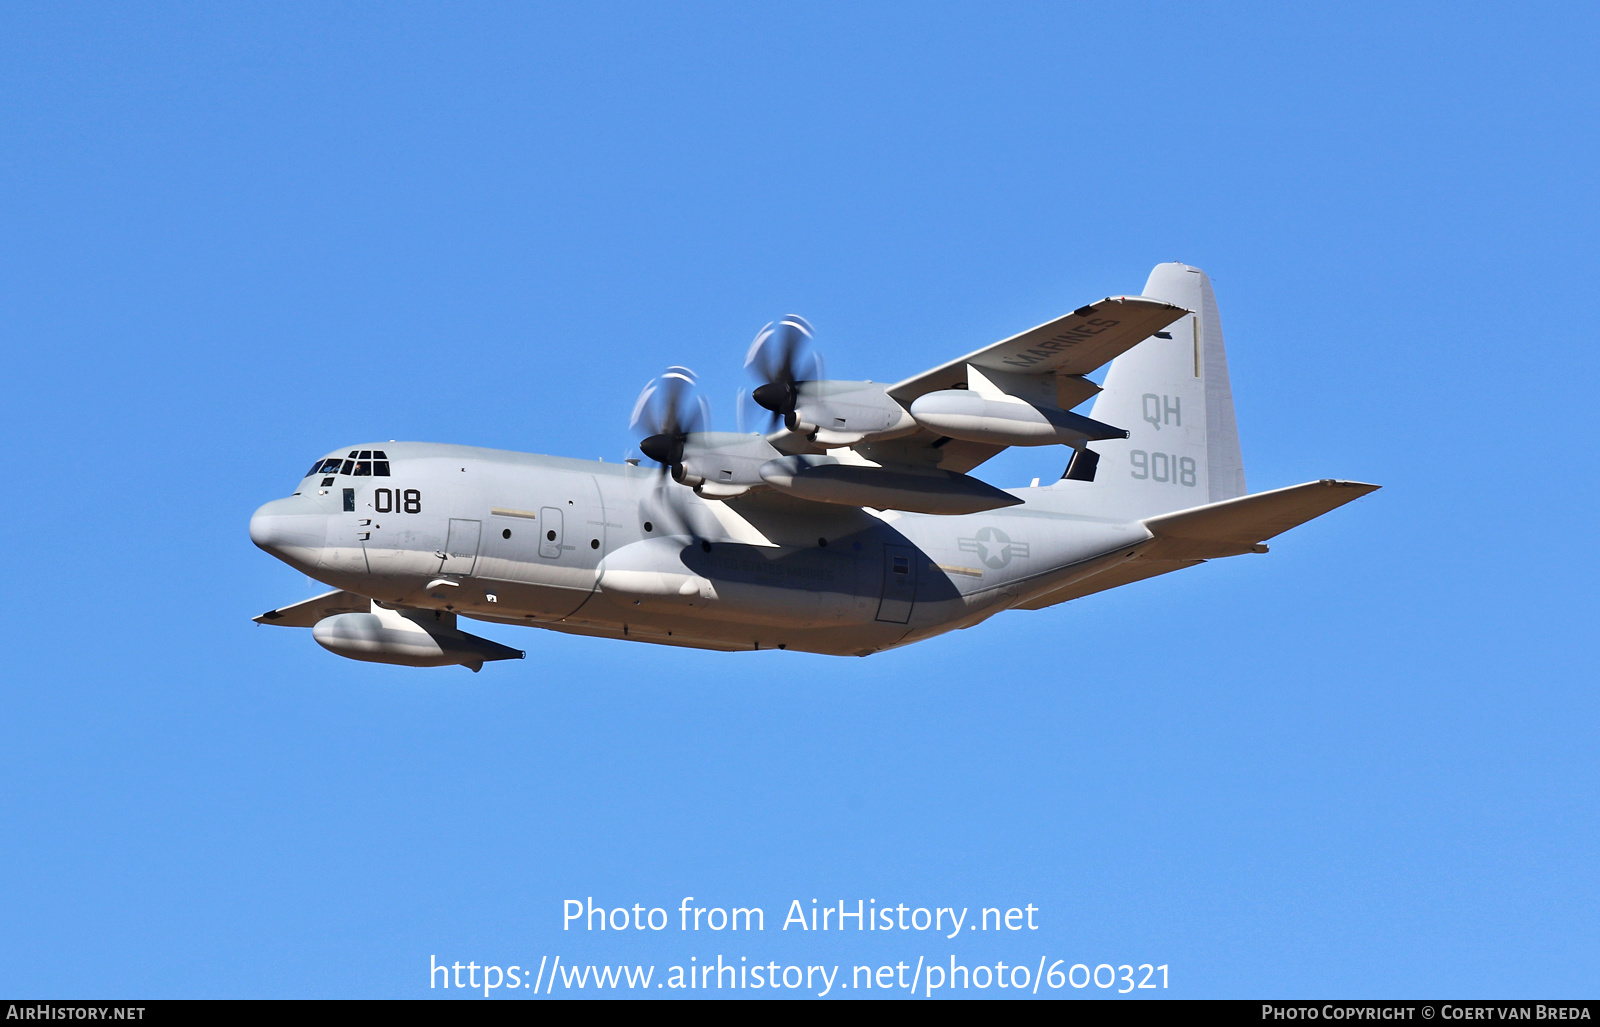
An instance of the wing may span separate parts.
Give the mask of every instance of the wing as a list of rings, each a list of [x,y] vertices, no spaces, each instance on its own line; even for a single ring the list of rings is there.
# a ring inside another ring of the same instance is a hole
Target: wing
[[[296,627],[311,627],[324,618],[336,614],[354,612],[367,612],[371,610],[371,600],[346,591],[336,590],[295,604],[269,611],[252,619],[257,623]]]
[[[1067,411],[1099,392],[1099,388],[1084,377],[1191,311],[1151,297],[1110,297],[904,380],[886,389],[889,396],[907,408],[919,396],[940,390],[968,387],[968,365]],[[924,428],[900,438],[853,447],[866,459],[880,463],[934,466],[944,470],[965,473],[1007,448],[996,444],[949,439]],[[784,431],[772,437],[773,445],[784,452],[808,451],[804,440]]]
[[[1095,370],[1191,311],[1154,298],[1109,297],[1039,326],[897,383],[887,391],[904,405],[927,393],[967,385],[967,364],[988,371],[1030,376],[1080,377]],[[1076,402],[1081,402],[1098,389],[1083,394]]]

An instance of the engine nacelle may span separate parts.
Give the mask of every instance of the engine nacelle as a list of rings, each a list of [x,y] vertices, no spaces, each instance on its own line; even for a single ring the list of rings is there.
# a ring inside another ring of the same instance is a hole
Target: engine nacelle
[[[899,437],[916,431],[918,425],[906,409],[888,395],[884,385],[866,381],[805,381],[797,384],[798,393],[793,414],[786,418],[787,428],[809,436],[818,446],[834,448]]]
[[[673,467],[674,478],[681,484],[692,486],[704,498],[723,499],[741,495],[752,486],[763,484],[758,471],[763,464],[781,454],[761,435],[717,432],[695,432],[685,436],[681,462]]]
[[[361,661],[420,667],[463,665],[477,673],[484,662],[525,658],[525,652],[456,629],[456,614],[423,610],[390,610],[374,604],[371,612],[338,614],[318,621],[312,628],[313,638],[327,650],[343,657]]]
[[[910,413],[922,427],[956,439],[1007,446],[1036,446],[1062,444],[1078,448],[1088,441],[1128,438],[1127,431],[1069,411],[1034,405],[1015,398],[990,398],[971,390],[952,389],[925,394],[912,403]]]

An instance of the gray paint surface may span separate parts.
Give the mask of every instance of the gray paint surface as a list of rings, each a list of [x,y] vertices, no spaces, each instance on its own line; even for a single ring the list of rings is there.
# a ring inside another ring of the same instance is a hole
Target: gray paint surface
[[[1221,331],[1209,282],[1197,268],[1160,264],[1147,285],[1178,320],[1136,345],[1121,342],[1093,412],[1095,419],[1130,430],[1130,437],[1090,443],[1101,456],[1098,479],[1003,491],[1017,504],[960,515],[883,511],[810,500],[759,487],[729,498],[710,498],[649,468],[430,442],[360,443],[327,455],[383,449],[389,476],[309,475],[292,496],[262,505],[250,522],[256,545],[341,592],[269,613],[257,620],[304,626],[323,611],[344,619],[318,637],[332,649],[371,645],[351,604],[365,599],[393,633],[455,615],[604,637],[724,650],[783,648],[839,655],[866,655],[974,624],[1005,609],[1034,609],[1218,557],[1266,550],[1261,541],[1377,488],[1328,480],[1246,497]],[[1016,375],[1001,380],[1034,398],[1058,391],[1048,369],[1035,388]],[[471,665],[474,644],[441,636],[438,648]],[[893,443],[924,446],[940,461],[937,441]],[[406,611],[403,625],[385,611]]]

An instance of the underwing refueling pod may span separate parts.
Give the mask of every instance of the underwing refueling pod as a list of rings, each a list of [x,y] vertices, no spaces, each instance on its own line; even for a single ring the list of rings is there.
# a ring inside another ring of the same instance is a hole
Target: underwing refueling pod
[[[525,652],[458,630],[454,612],[417,609],[389,609],[376,602],[341,590],[255,618],[258,623],[276,623],[288,626],[311,626],[314,640],[331,652],[354,660],[418,667],[462,665],[477,672],[484,662],[525,658]]]

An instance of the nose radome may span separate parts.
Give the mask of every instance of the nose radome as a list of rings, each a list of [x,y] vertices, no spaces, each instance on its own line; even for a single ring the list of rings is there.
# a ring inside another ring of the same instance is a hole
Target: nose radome
[[[327,516],[300,496],[267,502],[255,512],[250,521],[250,538],[259,548],[298,568],[315,568],[326,542]]]

